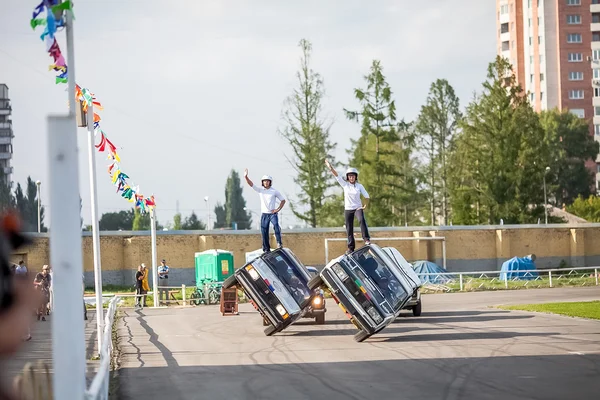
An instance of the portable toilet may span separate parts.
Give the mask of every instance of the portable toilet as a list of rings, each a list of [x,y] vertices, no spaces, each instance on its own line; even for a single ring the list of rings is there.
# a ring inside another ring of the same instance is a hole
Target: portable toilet
[[[264,253],[265,252],[261,249],[259,249],[254,251],[245,253],[246,260],[246,264],[247,263],[255,259]]]
[[[234,273],[234,262],[233,253],[229,251],[217,249],[213,249],[195,253],[195,276],[197,285],[202,285],[205,281],[222,282]]]

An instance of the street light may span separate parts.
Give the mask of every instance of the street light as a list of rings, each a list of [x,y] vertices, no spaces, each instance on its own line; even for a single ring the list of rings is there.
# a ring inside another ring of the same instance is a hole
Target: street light
[[[38,233],[41,233],[41,192],[40,190],[41,182],[42,181],[38,180],[35,182],[37,187],[38,208],[37,213],[38,211]]]
[[[254,211],[248,208],[249,207],[245,207],[242,209],[258,216],[256,217],[260,217],[260,215]],[[256,223],[257,230],[260,230],[260,218],[257,218]]]
[[[545,221],[546,226],[548,223],[548,217],[547,198],[546,179],[546,174],[550,171],[550,167],[546,167],[545,170],[543,177],[544,193],[544,201]]]
[[[207,204],[207,224],[206,229],[209,230],[210,230],[210,209],[209,196],[206,196],[204,199],[204,200]]]

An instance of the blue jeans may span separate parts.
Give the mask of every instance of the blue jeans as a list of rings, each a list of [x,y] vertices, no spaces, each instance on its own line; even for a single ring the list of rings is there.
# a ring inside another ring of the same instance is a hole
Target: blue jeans
[[[278,221],[278,214],[263,213],[261,217],[261,224],[262,244],[262,248],[264,252],[270,252],[269,230],[270,224],[273,224],[275,234],[276,238],[277,244],[281,245],[282,244],[280,227]]]

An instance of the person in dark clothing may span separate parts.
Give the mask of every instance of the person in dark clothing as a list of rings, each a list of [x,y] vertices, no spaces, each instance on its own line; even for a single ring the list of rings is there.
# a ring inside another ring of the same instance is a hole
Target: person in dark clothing
[[[42,296],[42,300],[37,310],[37,316],[38,322],[40,319],[45,322],[45,315],[47,314],[48,306],[50,299],[50,292],[51,278],[49,274],[49,268],[46,264],[42,269],[42,272],[37,273],[34,279],[34,285],[40,292]]]
[[[143,284],[144,274],[142,266],[140,264],[136,273],[135,278],[136,298],[136,302],[135,306],[138,307],[143,308],[142,297],[144,295]]]

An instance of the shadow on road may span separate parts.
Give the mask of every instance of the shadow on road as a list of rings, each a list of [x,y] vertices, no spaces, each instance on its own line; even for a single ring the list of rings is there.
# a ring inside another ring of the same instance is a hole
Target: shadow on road
[[[529,356],[485,358],[443,358],[340,362],[240,365],[127,368],[121,370],[121,377],[127,384],[120,387],[119,399],[164,398],[172,400],[201,398],[206,399],[329,399],[382,399],[425,400],[458,398],[467,399],[507,400],[538,399],[552,400],[597,398],[600,388],[600,381],[595,372],[600,364],[600,355],[559,355],[555,356]]]

